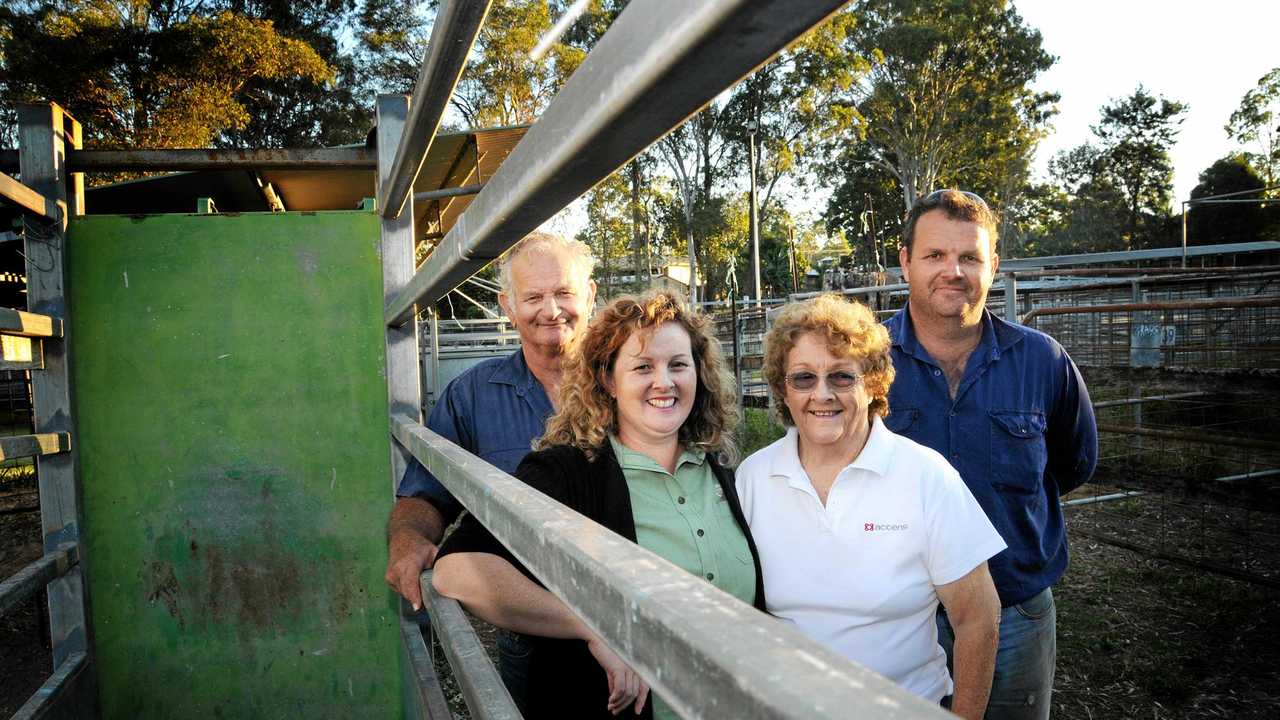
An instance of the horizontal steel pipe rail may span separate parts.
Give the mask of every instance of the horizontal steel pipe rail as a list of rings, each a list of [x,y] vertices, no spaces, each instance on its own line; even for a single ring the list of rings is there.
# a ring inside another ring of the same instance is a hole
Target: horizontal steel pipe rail
[[[428,430],[406,415],[392,416],[392,435],[458,498],[478,520],[598,634],[684,717],[754,720],[766,718],[945,718],[945,712],[870,670],[857,665],[806,638],[793,627],[768,616],[551,499]]]
[[[410,319],[419,300],[435,301],[697,111],[730,86],[844,5],[846,0],[636,0],[627,6],[543,113],[409,283],[387,306],[386,323],[395,327]]]
[[[36,592],[44,589],[49,582],[63,575],[78,562],[78,550],[75,544],[67,544],[29,564],[9,578],[0,583],[0,616],[7,614],[10,610]]]
[[[4,173],[0,173],[0,198],[32,214],[55,222],[60,221],[64,214],[63,209],[57,202],[44,196]]]
[[[412,704],[424,711],[427,719],[452,718],[435,670],[433,661],[419,626],[414,622],[401,617],[400,623],[402,642],[403,661],[407,662],[408,680],[406,690],[412,697]]]
[[[1192,392],[1177,393],[1106,401],[1102,401],[1093,403],[1094,409],[1140,404],[1151,402],[1187,399],[1203,397],[1212,395],[1213,394],[1205,391],[1190,391]]]
[[[1267,307],[1280,307],[1280,295],[1267,297],[1244,297],[1197,300],[1125,303],[1063,307],[1042,308],[1036,309],[1022,316],[1021,321],[1024,324],[1033,319],[1044,316],[1076,314],[1094,314],[1115,312],[1219,309]]]
[[[461,74],[492,0],[445,0],[439,4],[427,50],[412,96],[412,100],[387,181],[381,185],[378,207],[383,218],[393,219],[399,216],[430,149],[446,107]]]
[[[63,432],[28,435],[0,437],[0,461],[18,458],[42,456],[66,452],[70,449],[70,434]]]
[[[78,712],[82,709],[60,710],[59,703],[64,700],[76,701],[75,695],[68,692],[88,666],[88,658],[85,652],[75,652],[70,654],[28,701],[12,716],[12,720],[37,720],[48,717],[83,717]]]
[[[437,594],[431,582],[431,571],[421,574],[420,583],[422,595],[427,604],[432,630],[438,637],[472,717],[478,720],[520,720],[520,713],[465,613],[457,601]]]
[[[1128,426],[1099,423],[1096,428],[1100,432],[1128,435],[1152,437],[1172,440],[1224,446],[1257,449],[1280,453],[1280,442],[1251,438],[1210,434],[1199,432],[1188,432],[1136,426]]]
[[[59,318],[7,308],[0,308],[0,334],[32,338],[53,337],[63,337],[63,320]]]
[[[376,165],[376,151],[363,147],[338,147],[340,148],[213,149],[98,150],[67,150],[67,167],[70,172],[133,172],[244,169],[342,170],[361,169],[375,170]],[[11,151],[0,151],[0,169],[17,168],[17,153]]]
[[[415,202],[424,202],[455,197],[465,196],[478,194],[485,187],[481,184],[468,185],[450,188],[444,188],[436,190],[420,192],[413,195]]]

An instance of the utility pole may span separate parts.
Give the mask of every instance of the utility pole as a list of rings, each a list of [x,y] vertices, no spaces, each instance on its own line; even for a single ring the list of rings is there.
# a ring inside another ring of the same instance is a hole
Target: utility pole
[[[869,238],[874,261],[877,266],[877,271],[881,270],[885,267],[885,263],[882,257],[880,244],[875,224],[875,214],[872,196],[870,193],[865,193],[864,196],[866,202],[868,223]]]
[[[757,124],[754,120],[747,123],[749,146],[750,188],[749,201],[750,257],[753,281],[751,287],[751,293],[757,306],[761,306],[762,288],[760,266],[759,235],[757,197],[757,153],[756,138]]]
[[[798,267],[795,250],[794,231],[794,225],[789,228],[789,239],[788,237],[790,265],[792,284],[792,293],[798,292]]]

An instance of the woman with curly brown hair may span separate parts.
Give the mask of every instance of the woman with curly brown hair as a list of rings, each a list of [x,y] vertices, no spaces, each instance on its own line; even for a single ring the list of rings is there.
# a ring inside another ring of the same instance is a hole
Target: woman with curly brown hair
[[[618,299],[596,315],[564,370],[557,413],[548,420],[546,432],[514,474],[528,484],[739,599],[765,607],[759,561],[735,492],[732,474],[723,464],[734,457],[733,429],[737,422],[735,389],[723,369],[718,341],[708,332],[708,319],[687,309],[679,296],[660,290],[637,298]],[[527,717],[608,717],[633,705],[636,715],[676,717],[658,697],[646,704],[648,687],[557,598],[544,589],[474,518],[468,517],[441,549],[433,581],[441,594],[458,599],[469,611],[498,626],[533,637]]]
[[[765,341],[764,372],[776,410],[789,430],[785,437],[745,459],[736,472],[743,510],[759,545],[770,613],[791,621],[807,636],[966,718],[982,718],[992,680],[1000,607],[986,561],[1006,546],[955,470],[936,452],[888,430],[881,419],[888,412],[887,393],[894,378],[888,333],[867,308],[831,294],[785,307],[775,319]],[[954,684],[938,639],[935,615],[940,601],[956,629]]]

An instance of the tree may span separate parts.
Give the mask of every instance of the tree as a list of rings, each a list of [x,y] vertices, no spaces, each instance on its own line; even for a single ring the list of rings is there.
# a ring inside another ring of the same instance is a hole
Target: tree
[[[251,119],[242,91],[254,79],[291,79],[322,84],[333,80],[333,69],[304,42],[280,35],[271,23],[228,12],[197,14],[187,6],[169,3],[117,4],[101,0],[0,9],[0,101],[11,110],[17,103],[49,99],[58,101],[83,123],[88,144],[103,147],[207,147],[220,133],[245,128]]]
[[[1275,185],[1280,178],[1280,66],[1262,77],[1256,87],[1246,93],[1237,109],[1231,116],[1225,128],[1229,136],[1241,143],[1257,143],[1261,152],[1247,154],[1248,160],[1259,169],[1268,187]]]
[[[720,110],[714,103],[706,107],[660,141],[658,145],[659,151],[672,173],[680,206],[684,243],[691,269],[691,299],[697,299],[696,287],[699,282],[705,282],[708,293],[712,292],[716,279],[711,271],[711,258],[705,243],[723,224],[723,203],[717,203],[711,192],[721,174],[721,159],[728,150],[719,133]]]
[[[943,4],[921,0],[862,0],[853,9],[859,16],[850,51],[872,58],[872,70],[849,101],[866,120],[859,130],[875,161],[898,181],[903,206],[908,210],[917,196],[947,182],[973,188],[998,206],[1001,193],[1013,192],[1023,184],[1029,160],[1057,98],[1054,94],[1034,92],[1029,85],[1055,60],[1042,49],[1040,33],[1026,26],[1016,10],[1003,0],[955,0]]]
[[[1280,234],[1279,217],[1270,209],[1258,204],[1233,204],[1192,205],[1187,219],[1189,244],[1200,245],[1235,242],[1248,242],[1271,238]],[[1260,188],[1265,185],[1244,154],[1233,154],[1220,159],[1199,174],[1199,183],[1191,192],[1191,200]],[[1247,195],[1255,199],[1260,195]]]
[[[1126,199],[1125,243],[1127,248],[1140,247],[1139,225],[1144,216],[1167,217],[1172,196],[1172,166],[1168,151],[1173,144],[1187,108],[1186,104],[1151,95],[1140,84],[1133,94],[1101,109],[1101,122],[1091,128],[1100,141],[1103,160],[1109,173]]]

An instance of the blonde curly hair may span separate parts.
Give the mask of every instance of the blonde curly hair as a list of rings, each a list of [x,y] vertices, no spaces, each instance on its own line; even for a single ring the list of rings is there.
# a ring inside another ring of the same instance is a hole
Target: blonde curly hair
[[[618,299],[597,313],[579,341],[576,352],[565,361],[559,396],[559,410],[548,419],[545,432],[534,444],[535,450],[557,445],[574,445],[594,459],[610,435],[618,432],[616,400],[609,395],[604,380],[612,371],[619,352],[634,332],[650,330],[666,322],[676,322],[689,334],[697,377],[697,388],[690,414],[679,430],[678,440],[685,449],[697,449],[720,455],[727,465],[737,461],[734,431],[738,422],[737,402],[732,381],[724,369],[719,342],[710,332],[708,319],[699,312],[689,310],[678,295],[661,289],[638,297],[626,296]]]
[[[786,367],[788,355],[800,336],[807,333],[815,333],[824,339],[828,351],[834,356],[855,359],[861,364],[863,386],[871,399],[868,411],[869,419],[888,414],[887,394],[895,374],[890,355],[891,342],[887,329],[877,321],[873,313],[861,303],[847,301],[832,292],[801,302],[787,305],[775,319],[765,339],[764,376],[770,388],[774,410],[783,423],[788,426],[796,424],[786,404]]]

